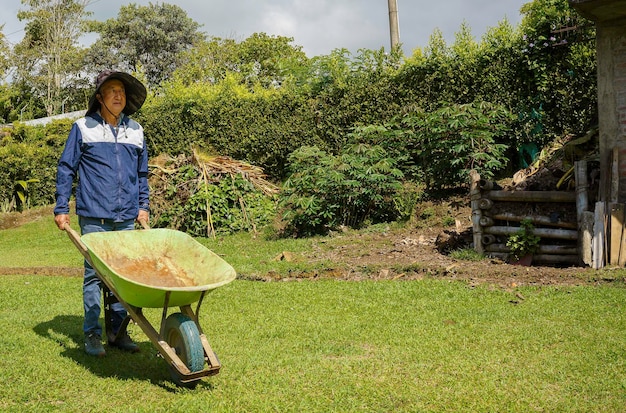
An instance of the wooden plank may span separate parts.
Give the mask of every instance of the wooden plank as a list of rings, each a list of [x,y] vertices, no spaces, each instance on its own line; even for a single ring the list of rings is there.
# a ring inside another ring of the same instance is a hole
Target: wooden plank
[[[554,255],[545,255],[541,254],[539,255],[533,255],[533,263],[539,265],[552,265],[557,264],[564,265],[562,264],[573,265],[578,265],[578,257],[574,255],[566,255],[562,256]]]
[[[604,224],[605,220],[605,213],[604,202],[598,201],[595,206],[594,222],[593,241],[592,268],[599,269],[604,267],[604,252],[605,232],[605,228]]]
[[[610,212],[609,247],[609,265],[618,265],[621,246],[624,218],[624,205],[620,203],[610,203],[609,206]]]
[[[472,212],[472,218],[473,236],[474,250],[481,255],[483,253],[482,234],[482,226],[479,224],[482,217],[482,211],[480,207],[481,196],[481,192],[479,187],[479,183],[481,179],[479,174],[474,170],[470,170],[470,193],[471,201],[470,201]]]
[[[583,160],[575,162],[575,170],[576,192],[576,201],[577,217],[578,223],[581,223],[583,217],[583,213],[588,210],[588,191],[589,187],[587,173],[587,162]]]
[[[612,151],[611,163],[610,168],[611,173],[610,184],[610,203],[617,203],[619,194],[619,149],[615,146]]]
[[[625,225],[626,227],[626,222],[624,222],[624,226],[622,227],[622,234],[620,242],[620,249],[618,259],[618,265],[623,268],[626,264],[626,228],[624,228]],[[625,213],[624,221],[626,221],[626,205],[624,206],[623,206]]]

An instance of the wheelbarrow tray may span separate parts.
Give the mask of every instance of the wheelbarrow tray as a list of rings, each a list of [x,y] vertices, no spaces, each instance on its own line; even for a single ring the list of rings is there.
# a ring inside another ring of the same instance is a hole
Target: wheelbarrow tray
[[[166,303],[166,294],[169,293],[167,306],[182,306],[197,302],[204,292],[224,285],[236,279],[236,272],[226,261],[185,233],[168,229],[143,230],[99,232],[82,235],[81,240],[86,247],[94,269],[112,285],[114,293],[122,300],[136,307],[145,308],[162,308]]]

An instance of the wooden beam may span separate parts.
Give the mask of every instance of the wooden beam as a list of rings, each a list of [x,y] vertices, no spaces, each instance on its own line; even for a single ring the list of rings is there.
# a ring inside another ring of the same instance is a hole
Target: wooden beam
[[[492,200],[493,201],[527,202],[576,202],[576,195],[574,191],[511,191],[495,190],[493,191],[489,191],[484,194],[484,197]]]
[[[624,205],[619,203],[609,203],[610,213],[610,222],[609,245],[609,265],[618,265],[621,246],[623,228],[624,218]]]
[[[533,228],[533,234],[538,236],[541,238],[549,238],[571,240],[578,240],[578,231],[574,230],[543,228]],[[516,233],[519,229],[519,227],[500,226],[483,227],[483,232],[488,234],[508,236]]]

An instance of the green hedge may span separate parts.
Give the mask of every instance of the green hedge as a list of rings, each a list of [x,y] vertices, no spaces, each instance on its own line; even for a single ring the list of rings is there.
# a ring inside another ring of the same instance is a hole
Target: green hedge
[[[178,85],[167,88],[159,99],[152,99],[143,106],[139,119],[144,128],[152,154],[167,153],[173,155],[190,154],[193,146],[199,147],[210,153],[224,155],[262,167],[268,174],[277,179],[284,177],[286,160],[291,152],[303,145],[324,144],[316,138],[312,111],[307,106],[307,99],[292,90],[272,90],[262,89],[250,91],[235,82],[226,81],[214,86],[204,84],[182,87]]]
[[[19,199],[18,192],[23,192],[24,188],[18,182],[23,181],[28,182],[26,194],[27,206],[39,206],[54,203],[56,167],[72,123],[69,119],[53,122],[45,126],[28,126],[21,124],[16,124],[12,130],[5,130],[5,135],[0,142],[0,157],[2,161],[0,165],[0,205],[3,211],[7,210],[12,201]]]

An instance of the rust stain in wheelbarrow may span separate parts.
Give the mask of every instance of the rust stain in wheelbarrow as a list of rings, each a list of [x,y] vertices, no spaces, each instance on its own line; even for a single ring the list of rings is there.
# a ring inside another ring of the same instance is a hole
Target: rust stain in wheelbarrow
[[[110,268],[118,274],[128,279],[142,284],[163,287],[192,287],[197,285],[193,278],[189,276],[185,270],[178,265],[169,256],[151,257],[147,257],[139,259],[129,259],[124,256],[123,258],[110,256],[107,261]]]

